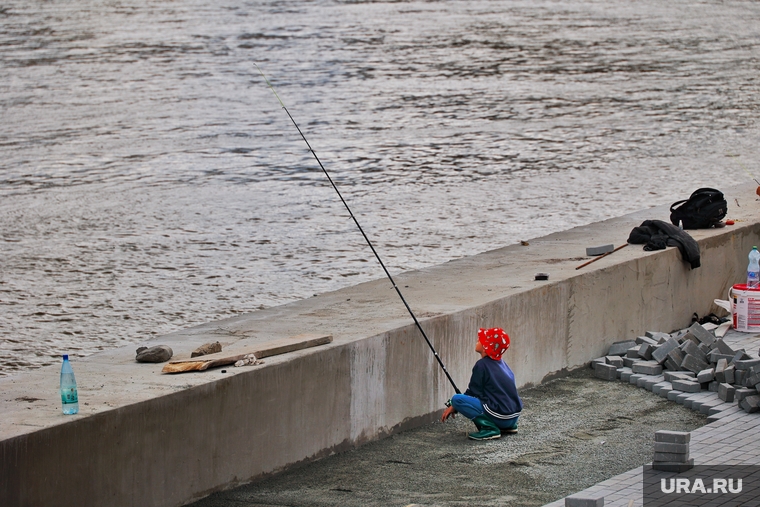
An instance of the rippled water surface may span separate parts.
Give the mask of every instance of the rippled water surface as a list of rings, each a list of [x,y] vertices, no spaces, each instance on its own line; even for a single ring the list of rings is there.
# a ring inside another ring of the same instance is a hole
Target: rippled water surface
[[[728,187],[759,173],[760,5],[757,1],[593,0],[341,2],[337,1],[123,0],[8,0],[0,11],[0,375],[56,362],[61,353],[83,356],[203,322],[292,301],[384,275],[278,102],[252,64],[259,63],[341,189],[392,273],[434,264],[685,197],[698,186]]]

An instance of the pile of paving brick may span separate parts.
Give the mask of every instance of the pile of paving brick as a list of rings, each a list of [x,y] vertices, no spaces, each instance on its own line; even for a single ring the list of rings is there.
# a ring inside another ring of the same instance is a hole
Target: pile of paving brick
[[[739,407],[748,413],[760,412],[760,359],[751,357],[745,350],[734,351],[718,336],[698,323],[694,323],[690,328],[673,333],[650,332],[633,340],[614,343],[610,348],[607,356],[595,359],[591,364],[596,377],[607,380],[619,379],[644,388],[670,400],[676,401],[711,416],[726,403],[737,403]],[[718,396],[704,396],[715,392]]]
[[[681,473],[694,467],[694,459],[689,456],[689,452],[690,433],[665,430],[655,431],[654,458],[652,462],[652,468],[656,470]]]

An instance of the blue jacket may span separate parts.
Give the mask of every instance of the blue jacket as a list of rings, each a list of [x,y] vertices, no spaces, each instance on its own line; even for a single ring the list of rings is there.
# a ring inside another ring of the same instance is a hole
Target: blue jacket
[[[518,417],[523,406],[517,391],[513,372],[503,360],[494,360],[486,356],[477,361],[473,367],[471,379],[467,389],[464,394],[477,398],[483,403],[484,409],[487,413],[497,419],[506,420]]]

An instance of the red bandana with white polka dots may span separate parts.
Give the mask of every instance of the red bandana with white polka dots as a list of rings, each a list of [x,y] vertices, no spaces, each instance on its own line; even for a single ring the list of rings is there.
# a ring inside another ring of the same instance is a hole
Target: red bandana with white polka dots
[[[491,359],[500,360],[503,354],[510,347],[510,339],[507,333],[500,328],[492,328],[488,329],[480,328],[478,332],[478,338],[486,353]]]

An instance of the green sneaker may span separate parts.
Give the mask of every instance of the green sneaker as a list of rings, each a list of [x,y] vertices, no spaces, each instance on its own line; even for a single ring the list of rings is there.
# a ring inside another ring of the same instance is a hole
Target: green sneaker
[[[493,422],[484,415],[480,415],[473,419],[473,422],[479,430],[473,433],[468,434],[468,438],[475,440],[486,440],[497,439],[501,437],[501,431]]]

